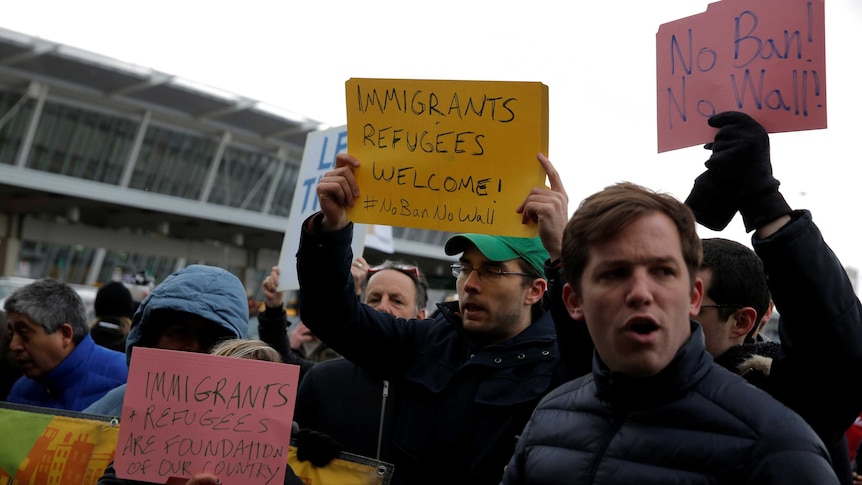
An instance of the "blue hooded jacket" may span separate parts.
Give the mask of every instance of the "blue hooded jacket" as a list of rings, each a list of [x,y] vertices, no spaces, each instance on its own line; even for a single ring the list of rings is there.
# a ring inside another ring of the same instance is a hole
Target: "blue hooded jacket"
[[[141,303],[133,317],[130,331],[126,341],[126,360],[130,362],[133,347],[159,328],[158,322],[152,319],[153,312],[166,310],[190,313],[202,318],[226,330],[232,338],[247,338],[248,330],[248,310],[247,297],[243,285],[235,275],[221,268],[203,265],[190,265],[172,274],[153,290]],[[109,391],[103,398],[83,410],[87,413],[119,417],[121,413],[126,384]]]

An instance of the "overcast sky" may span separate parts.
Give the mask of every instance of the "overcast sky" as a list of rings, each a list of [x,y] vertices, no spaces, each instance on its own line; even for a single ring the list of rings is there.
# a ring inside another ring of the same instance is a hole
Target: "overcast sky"
[[[350,77],[538,81],[550,86],[550,157],[563,175],[573,210],[581,199],[611,183],[626,179],[685,198],[709,154],[697,147],[656,154],[655,35],[660,24],[705,11],[709,2],[698,0],[563,2],[558,0],[506,1],[469,0],[333,2],[246,0],[241,2],[156,0],[145,2],[29,0],[5,5],[0,26],[172,74],[275,105],[334,126],[345,124],[344,83]],[[859,240],[859,175],[862,101],[860,49],[862,45],[862,0],[829,0],[825,3],[829,129],[771,135],[774,173],[782,181],[782,192],[794,208],[810,208],[827,241],[846,265],[862,268],[862,244]],[[721,235],[749,244],[738,216]],[[704,228],[702,237],[716,235]]]

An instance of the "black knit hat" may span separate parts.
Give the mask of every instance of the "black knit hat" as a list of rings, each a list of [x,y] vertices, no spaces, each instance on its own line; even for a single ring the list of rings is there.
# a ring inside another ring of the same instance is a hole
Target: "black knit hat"
[[[94,309],[97,316],[123,316],[131,318],[133,306],[133,300],[130,292],[121,282],[110,282],[101,287],[97,293],[94,304]]]

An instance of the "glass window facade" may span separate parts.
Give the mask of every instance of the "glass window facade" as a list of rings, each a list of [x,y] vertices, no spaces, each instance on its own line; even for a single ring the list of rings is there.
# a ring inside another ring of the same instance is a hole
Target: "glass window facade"
[[[20,145],[22,141],[34,104],[33,100],[25,100],[19,103],[22,99],[22,94],[4,91],[0,91],[0,137],[0,163],[11,165],[15,164]]]
[[[140,121],[88,110],[48,100],[44,106],[26,165],[33,169],[111,184],[119,184],[132,149]],[[195,200],[200,198],[218,146],[218,137],[197,135],[151,124],[146,131],[129,184],[131,188]],[[258,212],[263,211],[266,198],[280,163],[274,155],[229,145],[225,150],[207,202]],[[9,91],[0,91],[0,163],[15,164],[36,100],[27,99],[20,103],[22,94]],[[286,217],[289,213],[299,167],[295,161],[285,164],[268,213]]]
[[[25,274],[18,274],[22,276],[36,278],[51,277],[69,283],[80,283],[84,282],[95,252],[95,248],[88,248],[74,244],[65,245],[35,241],[21,241],[20,260],[27,269]]]
[[[46,103],[43,110],[26,166],[33,169],[106,183],[118,184],[136,133],[136,123],[129,120],[86,111],[77,108],[54,103]]]
[[[277,184],[269,213],[276,216],[289,217],[295,188],[299,172],[299,166],[291,164],[287,164],[281,178]]]
[[[139,272],[143,272],[157,283],[162,281],[176,269],[177,258],[129,253],[111,250],[107,250],[96,280],[100,282],[113,281],[116,275],[122,278]]]
[[[260,212],[263,207],[267,191],[277,170],[278,163],[277,159],[264,153],[257,153],[232,147],[228,147],[225,151],[214,183],[207,202]]]
[[[114,185],[120,184],[142,121],[131,116],[84,108],[77,104],[60,101],[49,96],[43,106],[26,163],[26,168]],[[222,134],[198,134],[153,122],[147,126],[129,183],[129,188],[196,200],[201,198]],[[225,149],[207,202],[257,212],[262,212],[273,181],[277,188],[268,213],[288,217],[298,170],[298,160],[287,161],[279,179],[274,181],[280,162],[272,152],[259,151],[242,144],[229,144]],[[22,240],[19,256],[19,270],[31,277],[55,277],[71,283],[84,283],[95,258],[97,249],[82,246],[74,241],[64,244]],[[37,103],[35,99],[25,98],[22,92],[0,89],[0,164],[14,165]],[[131,272],[144,271],[160,282],[177,268],[177,258],[136,254],[107,250],[96,279],[101,282],[110,281],[118,267]],[[246,270],[242,268],[225,268],[240,276]],[[261,280],[268,270],[258,270]],[[206,264],[220,264],[215,260]]]
[[[200,197],[217,145],[214,139],[191,135],[152,125],[147,130],[129,186],[131,188],[196,200]]]

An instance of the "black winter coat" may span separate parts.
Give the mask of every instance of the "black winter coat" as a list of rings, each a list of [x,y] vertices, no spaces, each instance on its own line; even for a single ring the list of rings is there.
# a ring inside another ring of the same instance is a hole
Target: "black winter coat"
[[[390,387],[387,382],[384,395],[384,381],[373,376],[346,359],[338,358],[319,363],[309,370],[298,389],[294,418],[300,427],[324,433],[339,443],[342,451],[391,462],[389,444],[391,440],[392,414]],[[378,444],[381,440],[380,453],[378,458]],[[381,430],[381,417],[383,417],[383,426]]]
[[[807,421],[826,445],[832,457],[833,467],[842,484],[851,485],[850,462],[845,433],[862,410],[862,388],[852,385],[836,385],[829,376],[841,375],[841,382],[858,382],[862,377],[862,306],[841,263],[826,243],[808,211],[793,211],[791,221],[767,239],[752,238],[752,246],[763,262],[773,300],[780,314],[779,325],[780,344],[748,343],[730,350],[718,358],[716,362],[739,374],[795,411]],[[755,360],[738,357],[747,354],[764,358]]]
[[[862,377],[862,306],[841,263],[825,242],[808,211],[794,211],[791,222],[767,239],[752,239],[753,248],[764,264],[772,297],[780,314],[779,327],[781,350],[772,362],[765,390],[801,415],[827,444],[840,440],[862,410],[862,388],[851,385],[837,385],[827,376],[839,374],[842,382],[858,382]]]
[[[307,219],[303,226],[297,261],[303,322],[326,344],[376,377],[390,381],[397,390],[392,437],[392,460],[395,465],[394,481],[411,484],[444,483],[498,484],[519,435],[539,400],[564,380],[562,363],[559,359],[552,319],[545,314],[517,336],[495,345],[480,346],[464,331],[459,317],[444,305],[434,319],[404,321],[361,304],[355,294],[350,272],[352,224],[342,230],[317,234],[309,232]]]

